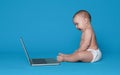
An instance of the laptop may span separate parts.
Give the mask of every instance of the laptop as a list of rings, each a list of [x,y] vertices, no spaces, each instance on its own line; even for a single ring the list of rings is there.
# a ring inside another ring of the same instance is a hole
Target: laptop
[[[31,59],[28,53],[24,42],[22,37],[21,36],[20,41],[21,43],[24,51],[28,60],[29,64],[32,66],[38,66],[51,65],[59,65],[61,63],[56,60],[57,59],[51,58],[35,58]]]

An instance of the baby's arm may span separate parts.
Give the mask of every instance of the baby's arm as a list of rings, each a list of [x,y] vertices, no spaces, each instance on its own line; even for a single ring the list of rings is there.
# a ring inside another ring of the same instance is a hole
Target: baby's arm
[[[84,33],[84,36],[81,40],[82,43],[80,43],[80,49],[79,47],[78,51],[82,51],[86,50],[89,46],[91,41],[92,35],[92,34],[91,30],[87,29]]]

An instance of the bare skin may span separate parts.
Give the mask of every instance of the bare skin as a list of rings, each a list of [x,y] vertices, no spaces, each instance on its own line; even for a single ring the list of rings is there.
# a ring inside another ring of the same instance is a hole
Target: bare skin
[[[77,29],[81,30],[82,32],[81,40],[80,45],[80,46],[75,52],[71,54],[67,54],[59,53],[58,57],[57,55],[57,60],[60,62],[75,62],[79,61],[86,62],[91,62],[93,58],[93,54],[92,56],[91,52],[87,51],[87,49],[92,49],[97,50],[98,48],[94,32],[88,19],[87,19],[80,15],[76,15],[74,19],[74,23]]]

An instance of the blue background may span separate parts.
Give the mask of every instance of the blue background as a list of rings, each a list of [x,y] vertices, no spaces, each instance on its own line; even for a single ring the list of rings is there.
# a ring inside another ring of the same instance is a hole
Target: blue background
[[[7,74],[14,75],[67,75],[79,75],[77,74],[84,75],[99,75],[103,74],[110,75],[119,75],[120,73],[119,71],[120,67],[120,58],[119,60],[120,54],[119,46],[120,44],[120,28],[119,20],[120,14],[120,1],[118,0],[90,0],[92,1],[84,0],[69,0],[71,1],[63,0],[0,0],[0,74],[3,75],[9,75]],[[72,17],[74,13],[82,9],[84,9],[89,11],[92,17],[92,25],[96,34],[99,47],[101,49],[103,53],[103,57],[101,61],[100,62],[92,63],[68,63],[64,62],[60,64],[62,65],[56,66],[48,66],[32,67],[29,65],[19,40],[20,36],[22,36],[26,44],[29,53],[31,58],[42,57],[51,57],[56,58],[58,52],[68,53],[72,53],[73,51],[79,47],[81,32],[77,30],[76,29],[72,21]]]

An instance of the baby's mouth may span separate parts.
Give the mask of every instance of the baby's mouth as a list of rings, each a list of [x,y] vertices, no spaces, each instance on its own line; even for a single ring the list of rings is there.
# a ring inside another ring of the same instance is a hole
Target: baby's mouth
[[[82,29],[78,28],[76,29],[80,30]]]

